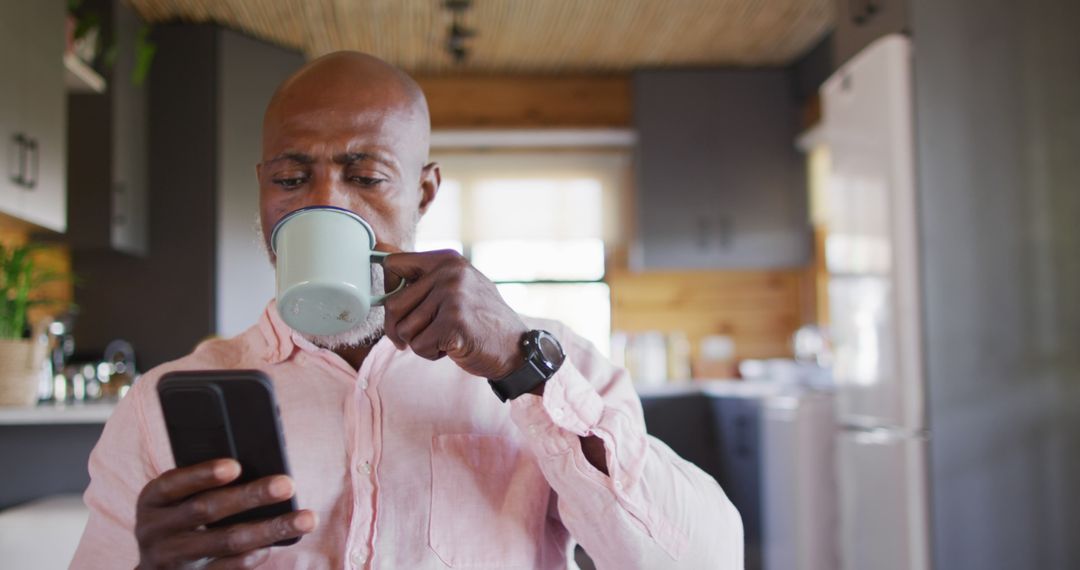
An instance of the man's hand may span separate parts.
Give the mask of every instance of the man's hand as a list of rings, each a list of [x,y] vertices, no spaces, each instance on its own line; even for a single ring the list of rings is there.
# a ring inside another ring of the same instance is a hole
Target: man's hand
[[[310,533],[317,525],[317,516],[307,509],[262,521],[204,530],[202,526],[258,506],[274,504],[288,499],[294,492],[292,480],[284,475],[273,476],[235,487],[222,487],[240,476],[240,465],[232,459],[221,459],[169,471],[152,480],[143,489],[137,501],[135,531],[140,553],[139,569],[176,568],[194,567],[194,562],[209,558],[213,560],[205,568],[253,568],[266,561],[269,555],[269,546],[278,541]]]
[[[502,378],[520,367],[525,359],[521,343],[522,336],[528,329],[519,316],[503,301],[494,284],[458,253],[449,250],[445,251],[394,254],[385,258],[383,264],[386,271],[407,280],[407,288],[386,298],[385,334],[398,349],[411,348],[415,354],[433,361],[448,355],[462,370],[477,376],[492,379]]]

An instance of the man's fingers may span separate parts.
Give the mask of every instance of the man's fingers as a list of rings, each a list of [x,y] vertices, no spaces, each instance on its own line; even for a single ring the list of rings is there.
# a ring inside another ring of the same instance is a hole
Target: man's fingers
[[[464,358],[469,356],[465,351],[465,346],[461,332],[459,318],[456,314],[459,310],[452,305],[440,305],[439,310],[430,324],[414,338],[410,345],[414,353],[430,360],[437,360],[448,355],[456,359]]]
[[[385,270],[406,279],[409,282],[415,281],[424,275],[431,272],[436,268],[446,263],[468,263],[460,254],[452,250],[442,250],[430,252],[407,252],[391,254],[383,259],[382,263]]]
[[[440,309],[439,296],[438,292],[432,290],[419,304],[406,314],[387,313],[387,322],[397,319],[393,326],[395,335],[405,344],[413,348],[413,340],[428,327],[437,315]]]
[[[242,485],[204,492],[192,497],[177,508],[175,524],[181,529],[192,529],[205,524],[209,524],[256,507],[278,503],[288,499],[294,495],[294,484],[287,475],[273,475]]]
[[[210,490],[198,493],[177,504],[155,507],[148,506],[138,514],[141,519],[137,530],[140,540],[146,540],[174,533],[190,531],[233,515],[259,506],[275,504],[288,499],[294,494],[294,485],[289,477],[282,475],[275,475],[242,485]]]
[[[175,559],[183,561],[199,560],[203,558],[225,558],[242,556],[262,548],[266,548],[277,542],[302,536],[314,530],[319,524],[319,518],[310,511],[299,511],[265,520],[222,528],[193,531],[180,534],[160,546],[172,554]]]
[[[206,566],[206,570],[219,570],[250,569],[255,568],[264,563],[269,559],[270,553],[270,548],[264,548],[239,555],[226,557],[217,559]]]
[[[303,510],[262,521],[233,525],[228,527],[191,533],[184,538],[190,543],[181,547],[186,551],[197,554],[196,559],[203,557],[222,558],[245,554],[251,551],[271,546],[275,543],[286,539],[303,536],[313,531],[318,523],[316,514],[309,510]]]
[[[401,291],[386,298],[383,304],[386,310],[384,325],[384,331],[387,337],[400,349],[404,349],[408,343],[408,339],[401,336],[398,326],[401,321],[412,313],[428,296],[432,291],[434,280],[430,278],[421,278],[414,282],[410,282],[408,286]]]
[[[161,507],[177,503],[194,494],[210,489],[220,487],[236,479],[240,474],[240,464],[232,459],[218,459],[187,467],[174,469],[164,473],[146,485],[140,494],[138,501],[140,505],[147,507]]]
[[[444,342],[442,338],[443,332],[438,330],[436,326],[430,324],[416,336],[410,344],[410,347],[415,354],[429,360],[437,360],[445,356],[446,352],[442,350],[440,345]]]

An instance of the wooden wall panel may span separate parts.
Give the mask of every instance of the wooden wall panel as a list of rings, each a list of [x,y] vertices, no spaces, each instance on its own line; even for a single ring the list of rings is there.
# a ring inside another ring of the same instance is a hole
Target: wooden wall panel
[[[653,330],[685,332],[693,344],[695,355],[700,337],[712,334],[730,335],[735,341],[737,359],[791,357],[790,338],[805,319],[805,290],[806,270],[800,269],[770,271],[680,271],[634,273],[618,271],[608,276],[612,298],[612,329],[618,331],[637,332]]]
[[[629,75],[562,76],[430,76],[416,78],[428,98],[433,129],[502,128],[625,128],[631,126],[631,91]]]

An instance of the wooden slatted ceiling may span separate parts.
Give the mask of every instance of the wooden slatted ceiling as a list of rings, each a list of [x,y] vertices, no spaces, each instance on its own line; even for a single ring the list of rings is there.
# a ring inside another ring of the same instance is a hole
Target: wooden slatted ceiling
[[[443,49],[450,17],[439,0],[129,0],[141,16],[149,22],[173,21],[215,22],[315,56],[339,49],[352,49],[372,53],[413,72],[429,73],[467,71],[509,73],[555,73],[585,71],[620,71],[644,67],[735,65],[764,66],[788,64],[815,43],[832,26],[835,0],[475,0],[463,23],[480,34],[472,40],[472,55],[464,65],[455,64]]]

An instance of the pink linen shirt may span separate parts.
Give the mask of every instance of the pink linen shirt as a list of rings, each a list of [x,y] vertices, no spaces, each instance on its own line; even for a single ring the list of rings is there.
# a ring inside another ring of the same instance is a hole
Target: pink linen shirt
[[[147,372],[116,408],[89,460],[91,482],[83,498],[92,512],[71,566],[76,569],[132,568],[139,562],[134,530],[136,497],[146,483],[174,465],[155,388],[159,378],[171,370],[259,368],[273,380],[299,507],[315,510],[321,520],[317,529],[294,546],[274,548],[264,568],[313,569],[573,568],[573,542],[580,543],[601,569],[737,569],[744,563],[741,517],[715,481],[646,433],[640,402],[625,371],[614,367],[588,343],[557,322],[526,319],[528,326],[552,331],[563,345],[568,358],[547,384],[542,397],[528,394],[503,404],[483,379],[469,375],[447,358],[431,362],[380,339],[357,372],[335,353],[312,345],[283,324],[272,301],[257,324],[233,339],[204,341],[192,354]],[[605,446],[609,476],[595,469],[582,453],[579,436],[601,437]]]

